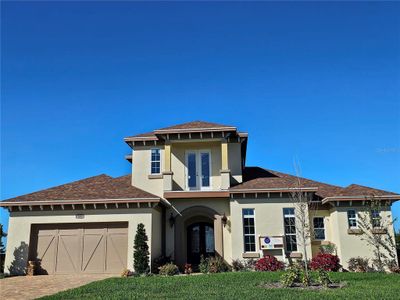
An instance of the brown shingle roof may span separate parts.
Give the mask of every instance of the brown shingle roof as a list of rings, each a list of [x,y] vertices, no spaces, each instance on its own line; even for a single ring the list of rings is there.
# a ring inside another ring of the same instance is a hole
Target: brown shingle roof
[[[172,126],[167,127],[155,130],[156,132],[159,131],[169,131],[180,130],[201,129],[208,129],[219,128],[223,129],[223,128],[236,130],[236,127],[228,125],[224,125],[216,123],[201,121],[191,121],[193,122],[189,122]]]
[[[231,188],[232,191],[238,190],[253,189],[276,189],[295,188],[299,187],[297,183],[297,177],[292,175],[279,172],[258,167],[245,167],[243,174],[243,183],[237,185]],[[304,178],[300,178],[300,186],[304,188],[318,188],[317,195],[323,198],[337,193],[343,188],[336,186],[327,184],[311,180]]]
[[[299,187],[297,183],[297,177],[292,175],[265,169],[258,167],[245,167],[243,174],[243,183],[237,185],[231,188],[230,191],[264,189],[274,189],[295,188]],[[353,184],[345,188],[338,186],[327,184],[304,178],[300,178],[300,187],[309,188],[317,187],[318,189],[316,195],[322,197],[320,198],[343,196],[368,196],[372,195],[376,196],[391,195],[398,195],[395,193]]]
[[[56,201],[87,200],[140,199],[140,200],[153,199],[160,199],[158,197],[131,185],[131,175],[128,175],[114,178],[104,174],[87,178],[47,189],[24,195],[2,201],[3,202],[29,202]]]
[[[396,195],[396,193],[391,192],[373,188],[355,184],[352,184],[341,190],[340,196],[361,196],[359,195],[368,196],[375,196],[392,195]]]
[[[193,121],[185,123],[171,126],[155,130],[151,132],[136,135],[124,138],[126,141],[145,140],[151,139],[152,140],[157,140],[156,134],[173,133],[185,132],[206,131],[218,131],[216,130],[223,131],[223,130],[230,131],[236,131],[237,129],[236,127],[228,125],[224,125],[216,123],[201,121]]]

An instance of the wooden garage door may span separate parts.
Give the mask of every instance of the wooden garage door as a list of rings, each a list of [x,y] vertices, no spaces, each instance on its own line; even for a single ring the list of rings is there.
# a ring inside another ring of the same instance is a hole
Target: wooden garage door
[[[127,265],[127,238],[128,223],[89,223],[87,224],[56,224],[36,225],[32,227],[31,241],[30,245],[30,260],[34,260],[40,263],[39,274],[60,274],[83,273],[120,273]]]

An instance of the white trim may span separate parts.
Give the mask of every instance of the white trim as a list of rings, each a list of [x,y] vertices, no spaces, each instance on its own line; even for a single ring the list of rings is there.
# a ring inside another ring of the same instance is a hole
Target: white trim
[[[346,221],[347,219],[347,227],[350,229],[357,229],[359,228],[358,223],[358,214],[356,209],[348,209],[347,212]],[[349,221],[351,220],[349,219],[357,221],[356,222],[356,226],[350,226]],[[349,218],[349,211],[354,211],[354,213],[355,217],[353,218]]]
[[[256,238],[256,219],[255,208],[242,208],[242,212],[241,216],[242,220],[242,228],[243,246],[243,253],[258,253],[257,246],[258,244]],[[244,219],[246,218],[252,218],[254,219],[254,223],[253,228],[254,226],[254,234],[246,234],[244,230]],[[254,240],[255,250],[253,251],[246,251],[246,247],[245,238],[247,236],[254,236]],[[253,211],[253,215],[244,215],[244,210],[251,210]]]
[[[162,173],[162,158],[161,156],[162,152],[160,147],[152,147],[150,150],[150,175],[161,175]],[[157,173],[153,173],[152,170],[152,165],[153,161],[152,158],[152,154],[153,150],[159,150],[159,159],[158,161],[156,160],[153,162],[157,162],[159,163],[159,172]]]
[[[197,150],[186,150],[185,153],[185,170],[184,174],[185,178],[185,190],[188,191],[211,191],[212,189],[212,159],[211,150],[207,149],[199,149]],[[189,153],[194,153],[195,155],[196,173],[196,187],[194,188],[190,188],[189,185],[188,173],[189,175],[188,166],[188,157]],[[202,179],[201,154],[204,153],[208,153],[209,157],[209,186],[202,186]]]
[[[313,237],[315,241],[321,241],[326,240],[326,234],[325,217],[323,216],[314,216],[313,219]],[[323,221],[323,228],[319,228],[315,228],[314,224],[314,220],[317,218],[321,218]],[[324,233],[324,237],[323,239],[317,238],[315,236],[315,229],[321,230],[322,229],[323,229]]]

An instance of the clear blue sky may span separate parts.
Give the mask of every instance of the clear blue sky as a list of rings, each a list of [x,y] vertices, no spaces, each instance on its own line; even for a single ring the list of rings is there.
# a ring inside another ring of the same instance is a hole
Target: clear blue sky
[[[197,119],[235,125],[250,133],[247,165],[257,165],[285,172],[293,172],[293,156],[301,162],[303,176],[341,186],[356,183],[400,193],[400,3],[391,2],[281,3],[264,2],[254,3],[190,3],[80,2],[72,1],[67,3],[33,2],[2,2],[1,135],[1,199],[8,198],[102,173],[118,176],[129,172],[130,164],[123,159],[130,149],[123,141],[123,137],[165,126]],[[400,216],[400,203],[393,207],[395,215]],[[2,210],[2,222],[6,222],[6,211]]]

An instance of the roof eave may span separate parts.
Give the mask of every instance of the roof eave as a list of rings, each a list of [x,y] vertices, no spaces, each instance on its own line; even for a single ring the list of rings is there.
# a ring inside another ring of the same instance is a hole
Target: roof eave
[[[333,196],[324,198],[322,201],[323,204],[336,201],[367,201],[372,199],[377,200],[389,200],[393,202],[399,200],[400,200],[400,195],[383,195],[379,196],[367,195],[360,195],[358,196]]]

